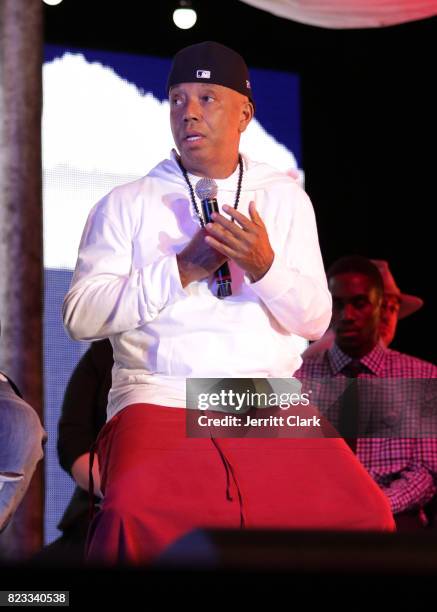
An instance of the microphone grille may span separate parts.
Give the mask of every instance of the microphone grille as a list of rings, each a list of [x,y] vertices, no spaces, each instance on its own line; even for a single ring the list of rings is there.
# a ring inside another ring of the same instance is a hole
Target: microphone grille
[[[217,195],[218,188],[216,183],[214,179],[206,178],[202,178],[196,183],[195,190],[196,194],[201,201],[215,199]]]

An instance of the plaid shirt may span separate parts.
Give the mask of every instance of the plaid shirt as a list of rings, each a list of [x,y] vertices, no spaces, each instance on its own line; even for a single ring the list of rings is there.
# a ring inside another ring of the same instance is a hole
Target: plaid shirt
[[[427,409],[432,418],[436,405],[436,387],[437,367],[432,364],[408,355],[384,348],[378,344],[373,350],[360,360],[365,367],[365,372],[358,374],[359,379],[373,379],[373,393],[360,394],[360,414],[371,415],[377,401],[382,414],[396,417],[401,408],[409,413],[408,430],[413,437],[362,437],[357,439],[357,456],[372,477],[388,497],[393,514],[408,510],[420,510],[437,492],[437,438],[435,426],[431,423],[433,437],[420,437],[414,418],[423,415]],[[307,358],[294,375],[303,382],[303,386],[312,390],[315,403],[334,425],[336,424],[326,407],[338,406],[338,385],[322,383],[322,379],[345,379],[342,369],[353,360],[334,344],[331,349]],[[380,385],[379,393],[374,397],[378,384],[375,378],[394,379],[393,385]]]

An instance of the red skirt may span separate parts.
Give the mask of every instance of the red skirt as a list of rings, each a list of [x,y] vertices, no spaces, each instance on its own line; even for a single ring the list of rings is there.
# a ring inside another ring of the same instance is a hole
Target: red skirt
[[[97,441],[97,447],[104,500],[90,527],[87,546],[87,558],[89,562],[142,564],[149,562],[177,539],[195,528],[254,528],[344,530],[394,530],[394,524],[388,501],[341,438],[187,438],[186,433],[186,410],[146,404],[136,404],[127,407],[113,417],[102,430]]]

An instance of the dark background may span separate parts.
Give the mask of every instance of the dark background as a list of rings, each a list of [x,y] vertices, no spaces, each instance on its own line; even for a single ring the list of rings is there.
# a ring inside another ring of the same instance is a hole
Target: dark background
[[[189,31],[177,30],[171,18],[177,0],[157,0],[153,2],[127,1],[111,4],[97,0],[65,0],[57,7],[44,6],[46,42],[50,43],[170,57],[183,46],[204,40],[216,40],[239,50],[250,66],[297,72],[301,78],[303,167],[306,174],[306,189],[312,199],[317,216],[322,253],[327,266],[340,256],[353,253],[388,260],[401,291],[422,297],[426,304],[419,312],[401,322],[393,347],[434,362],[433,340],[434,237],[432,215],[436,199],[435,118],[437,99],[434,93],[436,76],[437,18],[384,28],[361,30],[331,30],[304,25],[274,16],[234,0],[198,0],[194,3],[198,16],[197,24]]]

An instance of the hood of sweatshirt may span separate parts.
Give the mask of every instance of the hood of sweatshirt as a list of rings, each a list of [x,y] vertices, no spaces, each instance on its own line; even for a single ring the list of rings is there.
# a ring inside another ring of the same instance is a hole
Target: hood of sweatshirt
[[[252,160],[246,155],[242,153],[243,165],[243,171],[242,192],[266,188],[272,183],[278,184],[278,182],[298,185],[297,180],[265,163],[259,162]],[[164,160],[149,172],[148,177],[155,178],[181,186],[186,186],[185,180],[181,170],[177,162],[177,154],[174,148],[171,152],[169,159]],[[218,191],[228,191],[234,193],[239,170],[237,167],[233,174],[225,179],[215,179],[218,187]],[[201,177],[188,174],[193,186]]]

